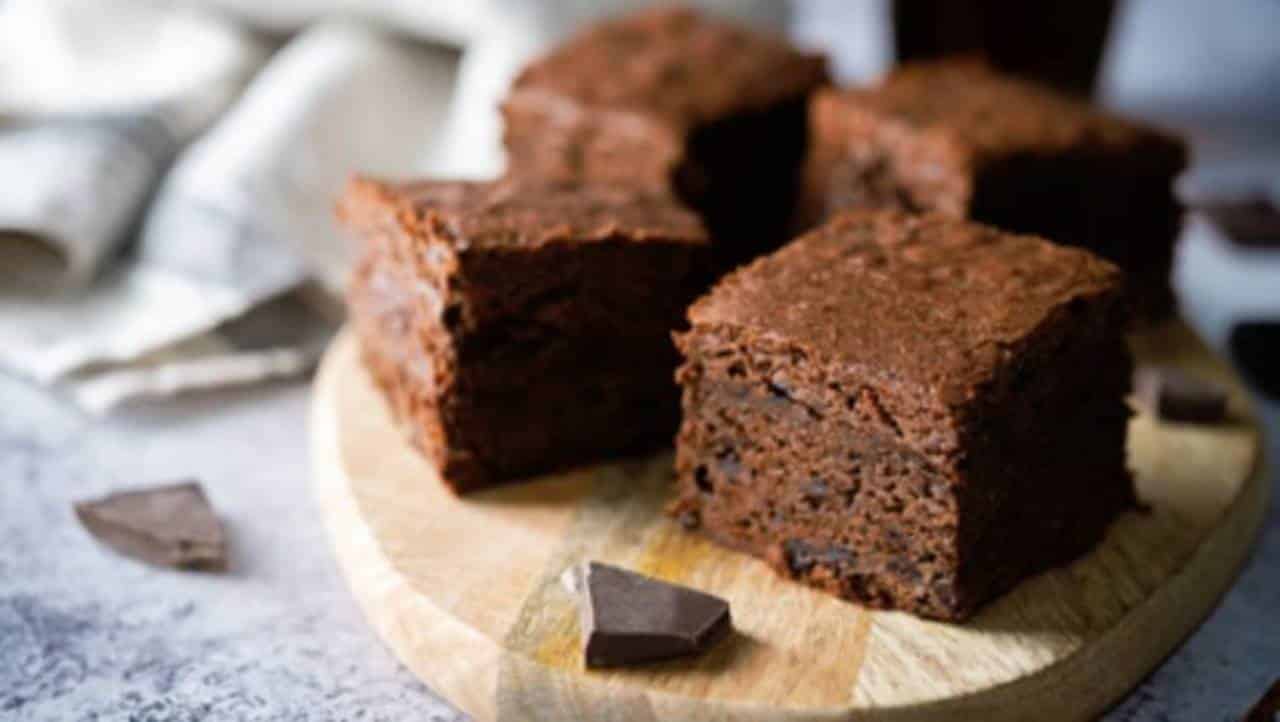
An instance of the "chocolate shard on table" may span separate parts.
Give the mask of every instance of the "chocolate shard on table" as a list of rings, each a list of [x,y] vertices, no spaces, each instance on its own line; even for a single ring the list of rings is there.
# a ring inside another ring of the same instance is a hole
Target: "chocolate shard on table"
[[[222,571],[227,567],[227,545],[224,531],[200,485],[195,482],[183,482],[170,485],[114,493],[99,499],[75,503],[74,509],[82,525],[97,539],[122,554],[154,565],[205,571]]]
[[[610,565],[592,561],[568,570],[570,586],[579,599],[585,665],[594,668],[636,665],[698,654],[710,648],[728,635],[732,628],[729,604],[721,598],[687,587],[662,581]]]
[[[1169,280],[1174,243],[1181,226],[1182,208],[1173,191],[1173,180],[1187,166],[1187,147],[1176,138],[1110,114],[1039,85],[999,73],[976,61],[952,60],[904,65],[875,87],[820,91],[811,103],[811,150],[806,167],[801,217],[811,223],[841,209],[880,208],[937,212],[1092,250],[1125,270],[1139,316],[1152,319],[1165,315],[1175,304]]]
[[[1192,423],[1215,423],[1223,420],[1227,414],[1228,395],[1226,389],[1217,383],[1172,366],[1142,366],[1135,372],[1134,395],[1138,403],[1161,420]]]
[[[750,257],[784,242],[790,224],[806,140],[806,109],[809,93],[828,82],[825,58],[792,48],[783,38],[721,21],[685,8],[656,8],[592,25],[522,70],[503,105],[509,170],[513,175],[635,183],[672,192],[702,215],[726,263]]]
[[[663,193],[606,184],[557,184],[512,180],[496,183],[430,182],[387,183],[362,179],[351,182],[338,214],[363,242],[362,256],[349,285],[348,302],[365,363],[413,444],[440,469],[444,482],[460,493],[588,462],[647,451],[668,445],[678,424],[678,392],[671,380],[679,358],[669,334],[683,325],[683,309],[708,284],[708,238],[698,218]]]
[[[845,212],[779,250],[729,274],[689,309],[691,329],[677,338],[685,360],[676,377],[683,388],[683,423],[677,439],[677,496],[668,513],[727,547],[767,559],[779,573],[852,601],[947,620],[960,620],[1028,575],[1071,560],[1097,544],[1116,515],[1136,505],[1132,481],[1124,463],[1132,362],[1123,336],[1128,317],[1119,269],[1090,253],[935,213]]]

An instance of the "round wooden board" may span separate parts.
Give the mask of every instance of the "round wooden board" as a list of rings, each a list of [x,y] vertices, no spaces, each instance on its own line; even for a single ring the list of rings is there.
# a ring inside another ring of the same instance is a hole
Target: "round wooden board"
[[[373,626],[409,669],[476,719],[520,722],[858,720],[1081,720],[1093,718],[1125,693],[1194,629],[1234,578],[1260,526],[1267,500],[1254,425],[1247,418],[1240,387],[1182,325],[1170,325],[1132,340],[1140,360],[1178,363],[1228,382],[1233,390],[1231,423],[1208,427],[1158,424],[1141,415],[1131,425],[1129,453],[1148,512],[1129,513],[1114,525],[1103,544],[1085,559],[1026,581],[962,626],[933,623],[902,614],[869,611],[778,578],[762,562],[721,549],[679,529],[659,513],[670,479],[670,455],[584,469],[458,499],[438,483],[435,471],[404,442],[358,360],[357,346],[349,331],[337,338],[319,373],[312,413],[312,451],[316,493],[345,576]],[[576,607],[556,579],[571,564],[590,557],[719,594],[731,601],[736,634],[704,657],[631,670],[586,671],[580,660]]]

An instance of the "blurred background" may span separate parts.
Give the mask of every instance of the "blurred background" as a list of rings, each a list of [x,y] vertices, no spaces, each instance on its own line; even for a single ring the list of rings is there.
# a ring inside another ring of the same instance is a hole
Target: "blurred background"
[[[493,178],[503,167],[497,104],[521,64],[584,22],[635,5],[625,0],[600,2],[488,0],[460,3],[383,0],[203,0],[5,0],[0,5],[0,227],[6,262],[0,270],[0,364],[99,414],[125,401],[300,374],[312,365],[339,314],[328,301],[341,290],[350,247],[330,222],[332,200],[349,173]],[[1249,201],[1280,195],[1280,46],[1267,36],[1280,24],[1280,5],[1272,1],[1107,0],[1039,6],[999,1],[867,0],[711,0],[699,4],[828,52],[840,82],[871,82],[897,59],[975,52],[1126,113],[1184,132],[1194,145],[1194,165],[1181,181],[1184,197],[1197,204]],[[1255,252],[1233,254],[1184,243],[1179,281],[1187,311],[1206,322],[1206,335],[1224,344],[1234,316],[1274,316],[1278,261]],[[1213,232],[1192,222],[1193,236]]]
[[[0,366],[49,387],[94,414],[125,402],[301,374],[312,365],[339,315],[331,301],[342,286],[350,248],[331,222],[332,199],[350,173],[491,178],[503,170],[497,103],[522,63],[582,23],[636,5],[628,0],[479,0],[463,3],[398,0],[1,0],[0,10],[0,276]],[[868,0],[705,0],[699,4],[828,52],[841,83],[868,83],[898,59],[974,51],[1120,111],[1185,133],[1194,146],[1194,165],[1180,182],[1185,199],[1199,205],[1268,199],[1280,194],[1280,48],[1270,35],[1280,24],[1280,5],[1272,0],[1134,0],[1033,4],[1004,1]],[[1226,344],[1233,317],[1275,317],[1280,261],[1254,247],[1227,254],[1221,244],[1184,243],[1178,273],[1184,306],[1216,343]],[[1213,236],[1214,227],[1192,222],[1188,235]]]
[[[127,681],[112,673],[108,639],[127,634],[171,665],[186,659],[207,675],[250,666],[226,684],[287,710],[321,689],[344,690],[331,714],[298,719],[342,719],[359,702],[393,717],[430,699],[373,641],[346,600],[305,497],[305,379],[343,315],[337,301],[349,261],[348,244],[331,222],[333,199],[351,173],[491,178],[503,170],[497,103],[522,63],[584,22],[642,4],[629,0],[0,0],[0,516],[0,692],[0,718],[14,699],[38,700],[30,719],[77,719],[100,696],[125,720],[131,694],[180,706],[214,693],[180,676],[166,687],[145,669]],[[1280,431],[1280,228],[1266,207],[1280,204],[1280,3],[1275,0],[1083,0],[1050,4],[992,0],[705,0],[693,3],[828,52],[841,83],[871,82],[899,58],[974,51],[1123,113],[1183,133],[1193,145],[1193,163],[1178,187],[1192,209],[1179,247],[1175,278],[1184,314],[1205,339],[1239,364],[1258,396],[1274,460]],[[214,482],[213,495],[254,557],[239,560],[259,602],[252,610],[232,610],[245,592],[206,579],[196,591],[163,578],[141,578],[128,590],[88,593],[76,579],[93,572],[33,533],[63,526],[67,500],[138,479],[190,475],[193,468]],[[1208,719],[1280,673],[1280,642],[1249,633],[1280,609],[1280,529],[1273,519],[1256,562],[1210,624],[1119,713],[1117,719]],[[1244,209],[1246,233],[1219,211]],[[279,624],[282,613],[302,609],[302,623]],[[5,671],[5,649],[26,661]],[[339,658],[360,660],[359,669],[338,669]],[[163,639],[145,630],[160,626],[174,630]],[[103,619],[131,619],[123,632]],[[183,603],[202,609],[188,621]],[[280,523],[262,530],[263,514]],[[331,648],[314,649],[322,632]]]

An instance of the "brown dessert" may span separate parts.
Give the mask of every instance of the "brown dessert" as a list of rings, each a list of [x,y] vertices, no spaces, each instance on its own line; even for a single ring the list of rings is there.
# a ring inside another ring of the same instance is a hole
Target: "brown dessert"
[[[364,254],[350,285],[349,303],[366,362],[414,444],[440,468],[445,482],[460,492],[610,456],[640,452],[669,443],[677,424],[679,398],[671,378],[678,359],[669,334],[682,323],[683,308],[705,285],[706,235],[697,218],[668,197],[622,187],[430,182],[391,184],[359,179],[351,184],[339,208],[340,217],[364,240]]]
[[[1177,139],[1111,115],[1037,85],[999,74],[976,62],[943,62],[903,66],[876,88],[821,92],[812,105],[812,149],[806,171],[804,218],[811,223],[834,211],[853,208],[886,208],[938,212],[1089,249],[1125,269],[1143,317],[1160,317],[1173,306],[1169,275],[1174,241],[1180,228],[1181,210],[1171,183],[1187,164],[1186,148]]]
[[[691,329],[677,340],[686,359],[677,376],[683,388],[683,422],[677,442],[678,497],[669,510],[683,523],[728,546],[765,558],[783,574],[857,602],[944,619],[961,619],[1029,574],[1072,559],[1096,544],[1115,515],[1135,503],[1124,453],[1131,361],[1123,336],[1126,320],[1119,270],[1090,253],[936,214],[862,211],[842,214],[782,249],[730,274],[690,308]]]
[[[793,211],[795,191],[805,148],[807,98],[828,77],[823,57],[797,51],[783,39],[710,18],[687,9],[658,8],[591,26],[525,69],[516,80],[503,108],[510,173],[519,176],[632,183],[670,191],[701,214],[727,263],[747,258],[783,242]]]

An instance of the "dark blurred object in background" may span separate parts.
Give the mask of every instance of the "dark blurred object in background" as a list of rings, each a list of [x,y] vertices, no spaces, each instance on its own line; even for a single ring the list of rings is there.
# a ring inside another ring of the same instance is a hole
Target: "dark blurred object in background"
[[[894,36],[897,58],[903,61],[934,58],[957,54],[972,54],[984,57],[994,66],[1012,73],[1031,77],[1079,95],[1089,95],[1093,90],[1114,7],[1113,0],[1081,0],[1049,3],[1024,0],[893,0]]]
[[[1280,400],[1280,319],[1265,321],[1246,321],[1233,326],[1228,343],[1232,359],[1247,381],[1255,390],[1271,400]]]
[[[1242,246],[1254,248],[1280,248],[1280,211],[1268,198],[1257,197],[1236,201],[1207,204],[1200,208],[1207,216],[1223,230],[1225,235],[1234,243]]]

